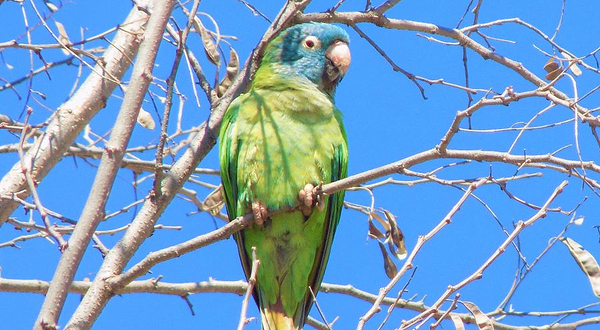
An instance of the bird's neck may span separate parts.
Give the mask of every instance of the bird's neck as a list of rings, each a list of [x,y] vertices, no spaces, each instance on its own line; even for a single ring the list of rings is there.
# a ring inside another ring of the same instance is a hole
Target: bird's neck
[[[279,90],[295,90],[312,93],[319,93],[325,95],[333,104],[333,96],[335,91],[335,87],[328,86],[327,90],[323,89],[326,87],[312,81],[304,76],[297,73],[291,68],[287,66],[275,64],[271,64],[269,65],[262,65],[258,70],[252,83],[252,88],[260,89]]]

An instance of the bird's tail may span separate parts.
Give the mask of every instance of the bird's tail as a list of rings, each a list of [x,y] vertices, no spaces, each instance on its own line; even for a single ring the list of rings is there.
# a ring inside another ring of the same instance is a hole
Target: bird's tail
[[[264,306],[261,308],[262,330],[302,330],[304,322],[292,316],[288,316],[285,312],[283,306],[279,300],[276,304]]]

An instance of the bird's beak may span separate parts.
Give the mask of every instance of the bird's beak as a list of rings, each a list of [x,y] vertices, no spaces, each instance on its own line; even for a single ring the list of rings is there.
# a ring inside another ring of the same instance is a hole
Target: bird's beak
[[[329,46],[325,53],[326,58],[339,70],[339,76],[344,76],[346,73],[350,65],[351,59],[350,48],[349,50],[348,44],[340,40],[336,40],[334,43]]]

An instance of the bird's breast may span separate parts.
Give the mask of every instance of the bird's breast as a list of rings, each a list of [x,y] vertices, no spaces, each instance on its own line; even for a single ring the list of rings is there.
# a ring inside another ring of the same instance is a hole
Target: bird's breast
[[[241,114],[237,124],[246,128],[239,131],[241,142],[238,163],[240,170],[238,174],[238,187],[246,187],[245,202],[247,209],[252,201],[257,200],[265,204],[270,211],[297,205],[297,193],[308,183],[317,184],[321,182],[327,183],[331,181],[331,166],[335,148],[344,142],[342,133],[331,108],[331,114],[315,110],[301,110],[285,111],[279,98],[276,102],[263,102],[254,113]]]

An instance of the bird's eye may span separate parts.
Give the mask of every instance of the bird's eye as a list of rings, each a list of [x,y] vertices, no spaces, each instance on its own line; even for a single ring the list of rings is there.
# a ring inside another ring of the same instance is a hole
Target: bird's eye
[[[304,39],[303,44],[304,48],[309,49],[314,49],[320,47],[320,41],[317,37],[313,36],[309,36]]]

